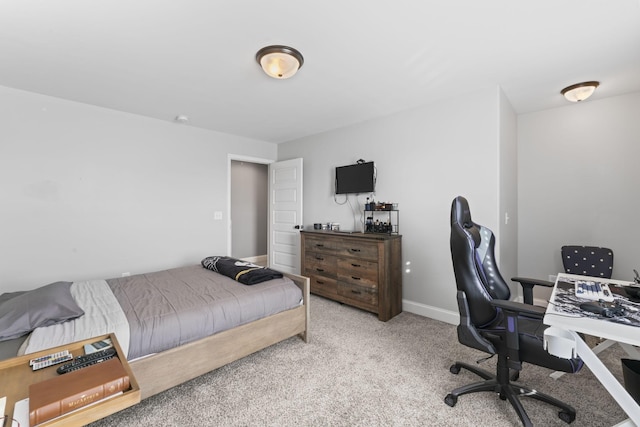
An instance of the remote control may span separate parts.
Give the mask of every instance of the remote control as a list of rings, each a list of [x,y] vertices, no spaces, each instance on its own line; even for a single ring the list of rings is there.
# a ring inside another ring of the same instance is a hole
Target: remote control
[[[71,360],[73,357],[67,349],[63,351],[43,356],[30,360],[30,365],[34,371]]]
[[[112,358],[116,355],[116,350],[113,348],[109,348],[107,349],[88,354],[76,357],[72,362],[65,364],[61,366],[57,369],[58,374],[63,374],[87,367],[95,364],[103,362]]]
[[[49,359],[52,359],[60,357],[66,355],[70,354],[68,350],[63,350],[63,351],[46,355],[33,359],[31,359],[29,365],[32,366],[36,363],[45,361]]]

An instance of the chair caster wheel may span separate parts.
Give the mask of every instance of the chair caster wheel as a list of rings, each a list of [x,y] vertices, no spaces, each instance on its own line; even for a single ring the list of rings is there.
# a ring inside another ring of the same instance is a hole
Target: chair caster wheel
[[[456,405],[457,401],[458,398],[452,394],[448,394],[445,398],[444,401],[448,406],[453,407]]]
[[[456,364],[453,364],[449,369],[452,374],[456,374],[456,375],[460,372],[461,368]]]
[[[563,410],[558,413],[558,416],[560,419],[568,424],[572,423],[575,419],[576,418],[576,414]]]
[[[501,393],[499,393],[499,398],[504,401],[505,399],[506,401],[507,397],[505,394]]]

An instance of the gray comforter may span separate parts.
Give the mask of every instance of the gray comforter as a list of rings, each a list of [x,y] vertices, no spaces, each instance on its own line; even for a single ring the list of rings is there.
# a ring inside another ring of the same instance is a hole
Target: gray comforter
[[[302,292],[289,278],[283,278],[248,286],[197,265],[126,277],[106,280],[123,310],[130,325],[130,342],[128,358],[132,359],[176,347],[231,328],[299,306],[302,302]]]

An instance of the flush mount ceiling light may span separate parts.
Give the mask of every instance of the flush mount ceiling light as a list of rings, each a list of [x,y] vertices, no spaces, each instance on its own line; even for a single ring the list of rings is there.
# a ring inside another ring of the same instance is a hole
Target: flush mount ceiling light
[[[595,81],[590,81],[572,85],[565,88],[560,92],[564,95],[567,100],[573,102],[577,102],[582,101],[590,97],[598,86],[599,86],[599,82]]]
[[[293,48],[287,46],[277,45],[272,45],[260,49],[256,54],[256,60],[260,65],[266,74],[277,79],[285,79],[293,76],[304,63],[304,59],[300,52]]]

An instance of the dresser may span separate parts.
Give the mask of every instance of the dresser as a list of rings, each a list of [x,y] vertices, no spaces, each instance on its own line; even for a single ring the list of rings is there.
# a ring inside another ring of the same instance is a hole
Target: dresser
[[[380,320],[387,321],[402,311],[401,235],[369,233],[349,233],[320,230],[301,231],[301,247],[302,275],[309,277],[311,286],[310,291],[315,294],[377,314]]]

